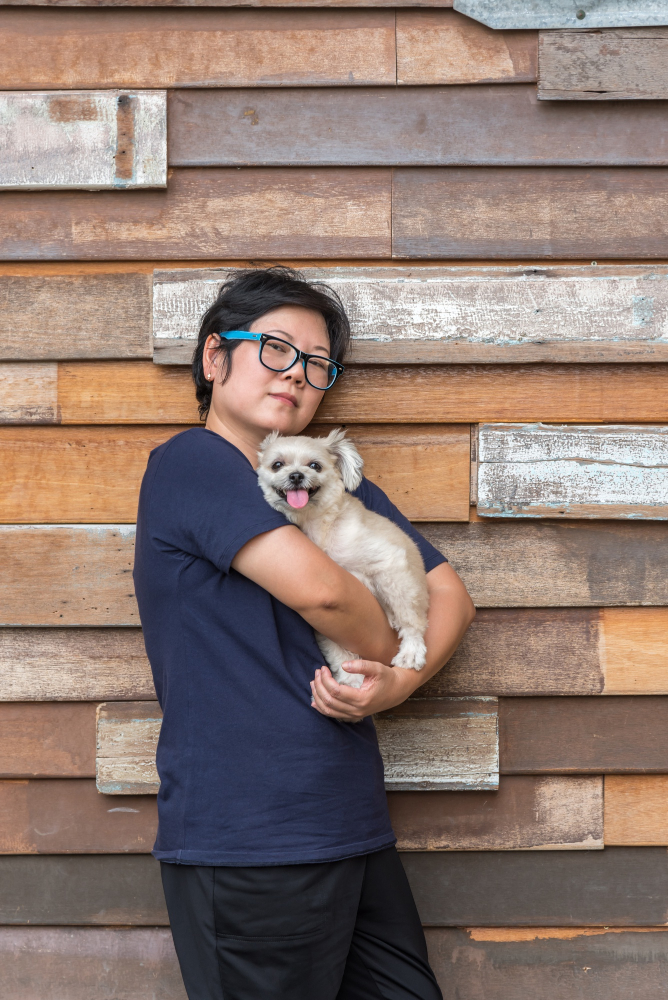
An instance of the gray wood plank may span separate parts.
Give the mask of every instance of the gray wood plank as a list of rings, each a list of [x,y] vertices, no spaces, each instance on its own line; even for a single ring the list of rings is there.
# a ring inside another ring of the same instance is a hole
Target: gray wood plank
[[[574,267],[471,267],[303,268],[306,277],[327,282],[340,295],[349,314],[354,335],[351,360],[362,362],[447,362],[568,360],[581,362],[630,359],[668,359],[668,268],[663,265],[599,265]],[[228,269],[155,270],[153,289],[154,361],[161,364],[189,364],[201,316],[213,301]]]
[[[24,189],[33,190],[87,189],[92,190],[167,187],[167,91],[107,91],[0,92],[0,141],[3,151],[0,167],[0,190]]]
[[[495,29],[578,28],[584,27],[597,28],[637,25],[668,25],[668,0],[645,0],[642,4],[621,0],[533,0],[524,0],[519,4],[513,0],[454,0],[454,9]]]
[[[668,428],[625,425],[601,426],[526,424],[482,424],[479,431],[477,512],[486,517],[639,518],[661,520],[668,519]]]

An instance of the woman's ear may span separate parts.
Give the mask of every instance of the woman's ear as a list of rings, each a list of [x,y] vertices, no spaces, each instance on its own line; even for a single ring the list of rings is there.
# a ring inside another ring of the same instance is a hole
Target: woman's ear
[[[330,432],[324,443],[334,457],[340,472],[345,489],[352,493],[360,484],[362,479],[363,460],[353,443],[345,438],[345,430],[338,428]]]

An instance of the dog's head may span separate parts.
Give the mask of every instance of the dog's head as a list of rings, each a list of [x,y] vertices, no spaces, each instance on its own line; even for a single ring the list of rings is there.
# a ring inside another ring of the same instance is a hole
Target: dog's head
[[[265,497],[271,506],[285,514],[292,521],[299,522],[307,515],[324,512],[339,504],[346,490],[351,491],[358,487],[362,479],[363,460],[354,445],[346,439],[344,430],[335,429],[325,438],[312,438],[305,436],[280,437],[276,431],[263,440],[259,453],[258,478]]]

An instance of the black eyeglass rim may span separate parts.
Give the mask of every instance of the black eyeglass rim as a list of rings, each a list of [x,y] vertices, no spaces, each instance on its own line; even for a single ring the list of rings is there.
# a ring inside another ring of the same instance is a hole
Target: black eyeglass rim
[[[278,372],[290,370],[297,362],[302,361],[305,377],[309,385],[319,391],[326,391],[333,387],[341,374],[345,371],[345,367],[339,362],[331,358],[316,354],[309,354],[302,351],[288,341],[271,333],[252,334],[248,331],[230,331],[230,333],[248,333],[250,339],[260,342],[259,361],[269,370]],[[292,348],[296,355],[295,360],[288,367],[281,369],[273,369],[262,360],[262,350],[268,340],[275,340]],[[334,367],[334,376],[331,382],[324,387],[314,385],[308,377],[307,364],[311,358],[326,361]],[[217,335],[222,339],[226,339],[226,333],[222,332]],[[246,338],[237,338],[229,337],[230,340],[235,339],[241,340]]]

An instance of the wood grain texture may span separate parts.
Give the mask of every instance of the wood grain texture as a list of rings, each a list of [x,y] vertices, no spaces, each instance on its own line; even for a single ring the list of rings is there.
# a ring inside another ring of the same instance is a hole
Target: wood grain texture
[[[450,524],[421,525],[420,530],[449,560],[464,581],[476,605],[482,607],[582,607],[638,605],[668,606],[668,532],[663,523],[577,522],[491,522],[487,520],[462,525]]]
[[[0,972],[7,1000],[33,1000],[37,996],[42,1000],[103,1000],[155,1000],[157,995],[163,1000],[187,1000],[169,928],[12,928],[0,928]]]
[[[199,424],[199,419],[191,373],[183,368],[169,368],[141,362],[93,362],[61,363],[58,367],[58,403],[62,424],[187,424]]]
[[[0,579],[0,625],[79,626],[97,625],[136,626],[139,622],[132,577],[134,554],[134,526],[103,526],[65,525],[61,526],[0,526],[0,544],[3,554],[3,573]]]
[[[116,260],[270,256],[390,257],[391,176],[389,169],[263,169],[205,168],[170,171],[167,191],[134,191],[121,198],[117,192],[3,192],[0,196],[0,258],[26,260]],[[48,235],[44,229],[44,215],[49,217]]]
[[[477,513],[486,517],[621,518],[664,520],[668,518],[668,428],[663,426],[620,425],[606,426],[554,426],[542,424],[484,424],[479,427]]]
[[[519,698],[501,699],[499,703],[500,763],[501,774],[534,773],[658,773],[668,771],[668,746],[664,737],[668,718],[668,697],[630,697],[618,696],[607,698]]]
[[[3,146],[3,158],[0,164],[0,189],[123,189],[167,186],[167,96],[165,91],[100,91],[0,92],[0,140]]]
[[[345,306],[353,331],[353,349],[347,361],[418,363],[422,361],[568,361],[641,360],[668,358],[668,270],[665,266],[599,265],[595,266],[477,267],[359,267],[303,268],[306,278],[326,282],[339,294]],[[230,269],[155,270],[153,281],[153,332],[157,363],[190,363],[202,315],[213,302]],[[167,359],[164,348],[178,339],[179,346]],[[517,93],[521,88],[506,88]]]
[[[96,783],[98,791],[107,795],[136,795],[157,794],[160,784],[155,763],[155,756],[162,718],[162,713],[157,702],[116,703],[102,703],[97,709],[96,736]]]
[[[155,699],[155,691],[141,632],[138,628],[105,628],[101,629],[83,628],[0,628],[0,701],[9,702],[97,701]]]
[[[94,274],[84,275],[0,275],[0,360],[38,361],[86,358],[147,358],[151,356],[151,323],[150,276],[139,273]],[[36,368],[32,363],[25,371],[27,375]],[[6,368],[2,366],[3,386]]]
[[[249,8],[266,7],[313,7],[324,8],[339,7],[346,8],[363,7],[367,8],[384,7],[394,7],[396,0],[249,0],[242,5]],[[140,3],[136,0],[114,0],[113,6],[118,7],[130,6],[155,7],[240,7],[239,0],[144,0]],[[111,6],[104,0],[51,0],[40,0],[35,4],[26,0],[12,0],[8,6],[47,6],[88,7]],[[417,6],[422,7],[452,7],[453,0],[403,0],[402,6],[407,7]]]
[[[0,21],[0,87],[8,89],[146,87],[202,86],[387,84],[396,82],[394,11],[370,10],[261,10],[253,11],[214,9],[111,9],[6,10]]]
[[[0,422],[8,424],[23,424],[27,423],[50,424],[59,422],[59,414],[57,400],[57,365],[53,363],[32,363],[30,366],[8,362],[0,362],[0,401],[1,413]]]
[[[502,1000],[534,1000],[549,997],[553,1000],[572,1000],[575,996],[594,1000],[627,1000],[636,992],[645,1000],[663,1000],[668,969],[668,934],[665,927],[643,929],[545,928],[494,929],[490,928],[434,928],[426,931],[430,963],[446,997],[456,997],[460,1000]]]
[[[397,83],[407,85],[446,84],[534,81],[536,77],[537,39],[535,32],[495,32],[477,22],[454,11],[445,10],[407,11],[398,10],[397,15],[396,37],[397,57]]]
[[[83,703],[31,703],[25,704],[0,704],[0,777],[13,778],[43,777],[48,778],[73,777],[92,777],[95,772],[95,705]]]
[[[625,695],[668,694],[668,608],[601,608],[601,628],[599,650],[602,667],[605,677],[605,693]]]
[[[511,0],[455,0],[454,5],[457,10],[496,29],[517,28],[578,28],[587,27],[602,28],[629,25],[664,25],[668,19],[668,3],[664,0],[647,0],[640,6],[617,0],[597,0],[582,10],[574,0],[534,0],[529,4],[521,6]]]
[[[539,168],[398,168],[393,175],[393,257],[523,258],[583,258],[664,257],[668,251],[668,241],[662,224],[666,209],[665,181],[661,169],[637,167],[617,168]]]
[[[494,794],[483,792],[396,792],[388,796],[392,825],[398,840],[398,848],[403,851],[498,850],[585,850],[603,848],[603,783],[601,778],[516,777],[504,777]]]
[[[668,775],[648,775],[638,776],[608,775],[605,779],[605,843],[613,845],[649,846],[668,846]]]
[[[148,853],[152,850],[157,829],[157,803],[154,796],[117,797],[111,802],[98,793],[93,780],[38,780],[0,781],[0,854]]]
[[[664,27],[649,28],[620,28],[601,31],[553,31],[539,33],[539,56],[538,99],[543,100],[572,100],[581,101],[665,99],[668,95],[668,29]],[[665,18],[668,22],[668,6]]]

